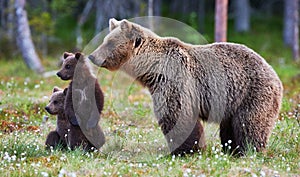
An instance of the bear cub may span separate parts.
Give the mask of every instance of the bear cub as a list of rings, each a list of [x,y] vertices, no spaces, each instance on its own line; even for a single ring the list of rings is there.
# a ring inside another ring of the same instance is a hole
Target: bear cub
[[[46,145],[46,149],[61,147],[65,150],[68,146],[73,150],[78,147],[82,146],[84,150],[88,151],[94,149],[93,145],[89,142],[80,129],[80,127],[71,125],[64,112],[64,104],[68,87],[63,90],[57,87],[53,87],[53,92],[48,105],[44,108],[49,114],[53,115],[57,115],[56,128],[56,130],[50,132],[47,136],[45,144]]]
[[[61,69],[57,72],[57,76],[64,80],[71,80],[68,89],[65,101],[64,108],[65,113],[68,119],[73,126],[79,126],[85,135],[89,140],[96,148],[100,148],[105,142],[104,134],[101,128],[98,124],[103,107],[104,101],[104,96],[97,79],[93,74],[90,69],[90,67],[83,54],[81,53],[76,53],[76,54],[65,52],[63,56],[64,60]]]

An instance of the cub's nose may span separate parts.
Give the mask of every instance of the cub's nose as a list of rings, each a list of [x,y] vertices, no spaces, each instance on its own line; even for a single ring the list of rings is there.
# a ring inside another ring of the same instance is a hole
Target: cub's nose
[[[61,77],[61,74],[62,73],[58,72],[55,74],[59,77]]]
[[[46,105],[45,109],[48,113],[50,110],[51,109],[47,106]]]

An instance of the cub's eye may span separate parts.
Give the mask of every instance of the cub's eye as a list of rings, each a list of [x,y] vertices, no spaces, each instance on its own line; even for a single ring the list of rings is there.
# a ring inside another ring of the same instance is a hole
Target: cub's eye
[[[58,102],[59,101],[54,101],[53,103],[55,106]]]
[[[134,48],[136,48],[140,45],[142,40],[140,39],[142,38],[136,38]]]
[[[65,67],[66,69],[70,69],[71,67],[71,66],[67,64]]]

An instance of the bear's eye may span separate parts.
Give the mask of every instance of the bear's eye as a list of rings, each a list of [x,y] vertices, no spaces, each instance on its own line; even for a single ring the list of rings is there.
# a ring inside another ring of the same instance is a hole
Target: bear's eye
[[[59,101],[54,101],[53,103],[55,106],[58,102]]]
[[[65,67],[66,69],[70,69],[70,65],[68,63]]]
[[[140,45],[142,40],[140,39],[142,38],[136,38],[134,48],[136,48]]]

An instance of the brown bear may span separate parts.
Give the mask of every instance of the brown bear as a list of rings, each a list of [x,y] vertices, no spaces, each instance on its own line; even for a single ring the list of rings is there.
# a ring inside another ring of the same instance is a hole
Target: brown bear
[[[105,142],[104,134],[101,128],[98,124],[100,117],[101,112],[103,108],[104,100],[104,96],[97,79],[92,73],[88,63],[84,57],[84,55],[80,53],[75,54],[66,52],[64,54],[64,59],[62,67],[57,74],[62,80],[72,80],[69,85],[65,101],[64,110],[67,117],[70,122],[73,126],[80,126],[80,127],[84,134],[88,139],[96,148],[100,148]]]
[[[47,136],[45,144],[47,149],[51,147],[53,148],[57,148],[60,144],[62,148],[68,147],[67,146],[67,139],[69,124],[69,122],[66,117],[64,113],[64,104],[65,96],[64,91],[58,88],[59,87],[53,87],[53,92],[48,105],[44,108],[49,114],[53,115],[57,115],[56,128],[56,130],[50,132]]]
[[[47,136],[45,144],[47,149],[51,148],[56,148],[60,146],[64,149],[68,147],[70,147],[72,151],[73,150],[81,146],[83,149],[89,151],[94,149],[93,145],[89,142],[82,132],[80,128],[80,127],[71,125],[64,112],[64,104],[66,96],[67,91],[68,89],[61,90],[61,89],[57,87],[53,87],[53,92],[48,105],[45,108],[48,113],[53,115],[57,115],[57,124],[56,129],[55,131],[51,131]]]
[[[137,24],[125,20],[119,21],[110,19],[110,32],[104,39],[103,43],[88,57],[94,64],[112,70],[121,69],[148,88],[152,96],[154,107],[154,111],[172,154],[188,153],[205,147],[205,142],[203,128],[200,120],[204,121],[213,122],[220,124],[220,133],[221,143],[224,151],[236,154],[243,154],[250,146],[259,151],[265,148],[277,118],[281,104],[283,88],[280,80],[270,65],[257,53],[243,45],[232,43],[216,43],[204,45],[191,45],[171,37],[160,37],[148,29]]]

